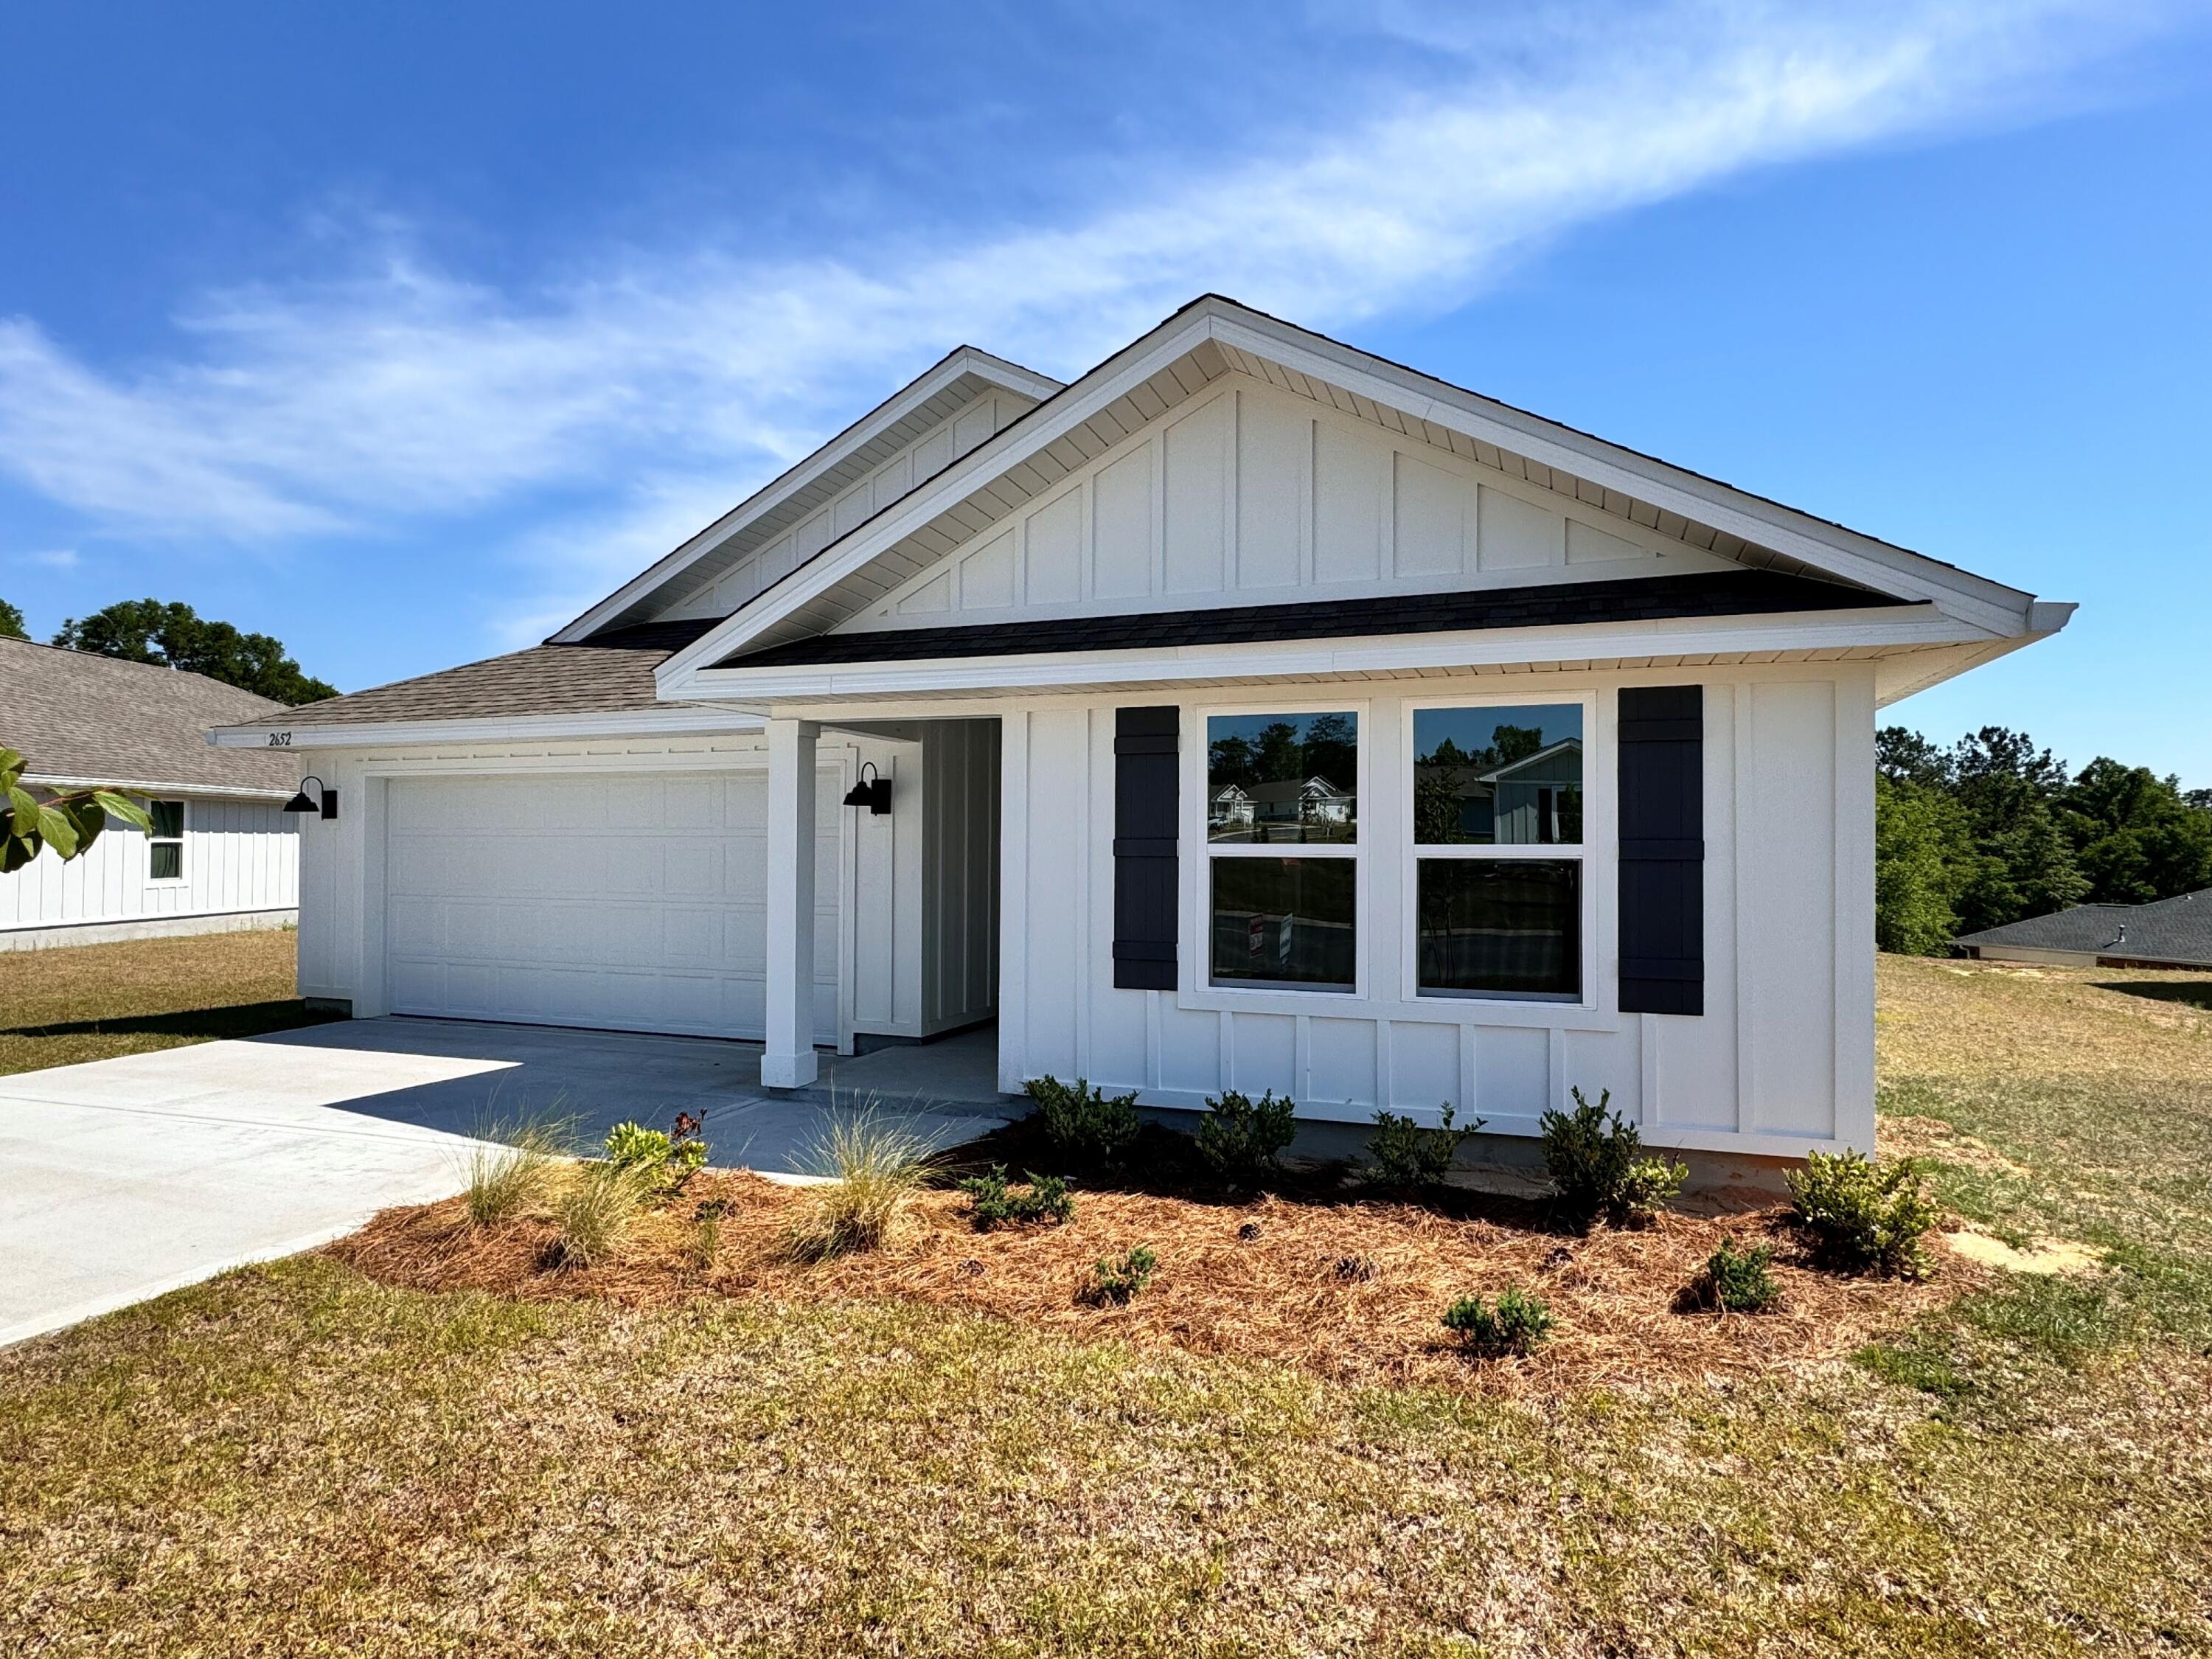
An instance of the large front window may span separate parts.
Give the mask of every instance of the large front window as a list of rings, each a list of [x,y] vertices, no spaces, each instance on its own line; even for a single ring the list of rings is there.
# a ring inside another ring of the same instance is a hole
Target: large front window
[[[1415,959],[1418,993],[1423,995],[1575,1000],[1582,998],[1584,705],[1579,703],[1473,705],[1414,709],[1411,813],[1417,885]]]
[[[1207,717],[1206,796],[1210,980],[1216,986],[1352,992],[1357,985],[1358,718],[1352,711],[1213,715]]]

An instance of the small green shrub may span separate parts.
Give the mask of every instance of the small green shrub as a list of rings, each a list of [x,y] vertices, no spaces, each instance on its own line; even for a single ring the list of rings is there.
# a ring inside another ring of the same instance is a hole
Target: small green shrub
[[[1279,1155],[1296,1135],[1295,1103],[1287,1097],[1279,1100],[1269,1091],[1257,1103],[1237,1091],[1224,1091],[1221,1097],[1207,1099],[1208,1109],[1195,1134],[1197,1150],[1211,1168],[1232,1182],[1253,1182],[1279,1168]]]
[[[1487,1357],[1527,1354],[1548,1338],[1555,1322],[1541,1298],[1510,1286],[1498,1295],[1494,1308],[1485,1304],[1480,1296],[1462,1297],[1449,1307],[1442,1318],[1444,1327],[1456,1334],[1468,1352]]]
[[[1645,1226],[1679,1194],[1688,1174],[1687,1165],[1656,1158],[1640,1158],[1630,1166],[1617,1199],[1607,1212],[1617,1225]]]
[[[1379,1109],[1373,1116],[1376,1128],[1368,1141],[1365,1172],[1369,1181],[1390,1187],[1422,1188],[1443,1183],[1462,1144],[1483,1128],[1486,1120],[1477,1116],[1466,1128],[1455,1128],[1455,1108],[1448,1103],[1442,1107],[1440,1128],[1424,1128],[1411,1116]]]
[[[1796,1221],[1811,1237],[1817,1255],[1827,1264],[1844,1270],[1918,1277],[1927,1270],[1923,1240],[1939,1218],[1910,1161],[1876,1164],[1855,1151],[1838,1154],[1810,1153],[1804,1169],[1790,1175],[1789,1184]]]
[[[1005,1165],[994,1165],[988,1174],[963,1179],[957,1184],[970,1200],[970,1217],[978,1231],[988,1231],[1001,1224],[1059,1224],[1072,1218],[1075,1205],[1066,1178],[1029,1172],[1024,1187],[1011,1186]]]
[[[1552,1182],[1553,1206],[1561,1220],[1577,1231],[1586,1231],[1601,1215],[1616,1225],[1641,1224],[1676,1196],[1687,1174],[1686,1166],[1643,1157],[1640,1133],[1618,1113],[1609,1111],[1609,1090],[1594,1104],[1577,1087],[1571,1091],[1576,1107],[1571,1114],[1548,1109],[1540,1119],[1545,1162]]]
[[[1762,1242],[1740,1250],[1733,1237],[1724,1237],[1692,1289],[1698,1305],[1730,1312],[1753,1314],[1767,1310],[1779,1302],[1780,1287],[1769,1271],[1773,1254],[1772,1246]]]
[[[679,1112],[672,1133],[650,1129],[632,1121],[617,1124],[607,1135],[603,1152],[606,1161],[646,1173],[656,1190],[678,1191],[708,1160],[709,1147],[700,1137],[704,1120]]]
[[[1141,1126],[1135,1107],[1135,1091],[1109,1097],[1079,1078],[1073,1085],[1062,1084],[1049,1074],[1025,1084],[1025,1091],[1036,1105],[1037,1122],[1059,1154],[1080,1168],[1099,1169],[1117,1164],[1136,1139]]]
[[[1158,1266],[1157,1254],[1147,1246],[1137,1246],[1118,1258],[1100,1258],[1095,1264],[1092,1280],[1085,1291],[1085,1299],[1099,1305],[1126,1304],[1146,1288]]]
[[[611,1260],[627,1237],[635,1219],[654,1190],[655,1176],[644,1167],[592,1160],[576,1166],[573,1177],[554,1201],[554,1217],[559,1232],[554,1248],[556,1259],[563,1266],[592,1267]]]
[[[934,1157],[930,1144],[894,1118],[879,1112],[872,1097],[858,1109],[838,1114],[803,1161],[811,1172],[828,1178],[808,1190],[808,1211],[791,1241],[796,1253],[810,1260],[878,1249],[890,1237],[913,1197],[927,1178]]]

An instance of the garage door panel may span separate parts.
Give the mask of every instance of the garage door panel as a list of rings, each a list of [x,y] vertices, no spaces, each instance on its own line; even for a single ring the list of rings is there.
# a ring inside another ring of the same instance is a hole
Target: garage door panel
[[[749,771],[629,778],[604,775],[395,780],[388,793],[386,939],[389,1000],[395,1012],[757,1037],[764,1030],[766,775]],[[842,790],[835,771],[817,777],[817,1034],[833,1041],[837,1029]]]

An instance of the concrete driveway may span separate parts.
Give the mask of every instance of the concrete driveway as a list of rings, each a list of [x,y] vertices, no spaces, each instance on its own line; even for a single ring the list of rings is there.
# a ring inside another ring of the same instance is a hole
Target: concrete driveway
[[[837,1100],[869,1093],[941,1148],[975,1137],[1010,1115],[987,1081],[990,1058],[973,1038],[838,1061],[822,1088],[795,1097],[758,1093],[757,1046],[544,1028],[394,1018],[336,1024],[246,1041],[226,1041],[0,1078],[0,1346],[177,1288],[242,1263],[294,1254],[353,1231],[381,1207],[431,1200],[459,1190],[471,1133],[531,1116],[568,1119],[584,1146],[625,1118],[665,1126],[679,1109],[705,1114],[714,1164],[796,1172]]]

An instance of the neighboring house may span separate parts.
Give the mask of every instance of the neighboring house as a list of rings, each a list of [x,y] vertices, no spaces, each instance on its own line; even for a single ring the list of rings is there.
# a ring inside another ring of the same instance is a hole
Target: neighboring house
[[[1243,800],[1242,822],[1253,828],[1256,840],[1294,839],[1297,832],[1307,825],[1341,826],[1352,821],[1353,795],[1323,776],[1268,781],[1238,792]]]
[[[393,1011],[694,1033],[763,1041],[763,1081],[793,1087],[816,1076],[816,1048],[992,1023],[1001,1089],[1051,1072],[1188,1109],[1226,1089],[1287,1091],[1307,1115],[1364,1121],[1379,1107],[1481,1114],[1493,1132],[1527,1133],[1577,1085],[1628,1114],[1651,1145],[1791,1155],[1874,1139],[1873,777],[1876,709],[2059,629],[2071,610],[1496,402],[1211,295],[1182,310],[1068,386],[963,348],[537,647],[218,732],[224,745],[287,745],[340,796],[340,817],[305,825],[301,988],[368,1015]],[[1534,720],[1582,734],[1579,813],[1554,809],[1553,843],[1416,845],[1412,804],[1414,709],[1534,706]],[[1286,848],[1211,833],[1210,723],[1322,713],[1347,715],[1357,745],[1355,836]]]
[[[0,951],[284,925],[297,916],[296,820],[281,811],[297,779],[288,757],[209,747],[204,734],[213,723],[290,717],[284,705],[197,674],[0,637],[0,744],[18,750],[27,763],[23,782],[35,794],[98,785],[141,799],[154,817],[150,833],[112,823],[84,854],[65,863],[49,848],[21,870],[0,877]]]
[[[2212,888],[2167,899],[2135,905],[2089,904],[1961,936],[1952,943],[1966,957],[2085,967],[2130,967],[2212,969]]]

